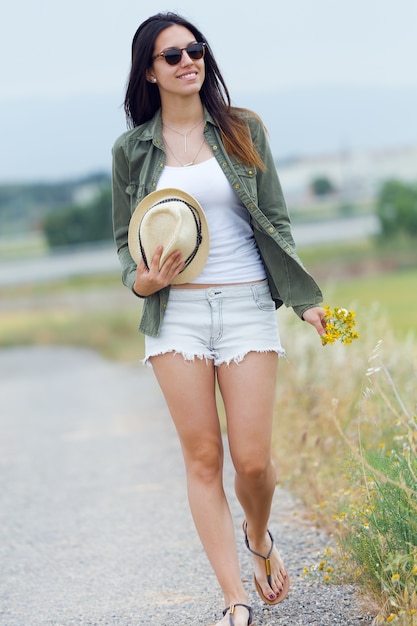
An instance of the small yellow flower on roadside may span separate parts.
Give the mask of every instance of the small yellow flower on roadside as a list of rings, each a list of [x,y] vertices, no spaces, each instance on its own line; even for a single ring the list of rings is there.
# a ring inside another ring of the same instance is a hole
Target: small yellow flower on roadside
[[[324,308],[326,315],[326,324],[325,326],[326,334],[322,336],[322,345],[331,344],[339,340],[343,343],[347,344],[351,344],[353,340],[358,338],[359,335],[355,328],[356,323],[355,318],[355,312],[342,308],[337,307],[332,310],[327,304]]]
[[[400,575],[397,573],[393,575],[391,579],[394,582],[399,580],[400,579]]]
[[[389,623],[395,620],[396,619],[396,615],[391,613],[387,618],[386,622],[387,621]]]

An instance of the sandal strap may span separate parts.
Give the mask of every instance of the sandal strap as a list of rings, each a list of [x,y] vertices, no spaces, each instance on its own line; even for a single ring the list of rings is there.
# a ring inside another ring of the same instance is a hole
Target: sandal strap
[[[229,605],[231,606],[225,608],[223,611],[223,615],[224,617],[229,610],[229,622],[230,626],[235,626],[234,619],[233,614],[234,616],[234,611],[236,606],[241,606],[247,609],[249,614],[247,625],[248,626],[252,624],[253,618],[252,620],[253,614],[252,607],[243,603],[237,603],[233,604]]]
[[[246,521],[243,524],[243,529],[246,547],[253,554],[259,557],[264,559],[265,563],[265,567],[267,576],[268,584],[270,584],[271,580],[271,569],[270,556],[273,550],[274,544],[274,538],[268,528],[267,531],[271,541],[271,546],[267,555],[266,556],[256,551],[251,548],[249,543],[247,531],[248,525]]]

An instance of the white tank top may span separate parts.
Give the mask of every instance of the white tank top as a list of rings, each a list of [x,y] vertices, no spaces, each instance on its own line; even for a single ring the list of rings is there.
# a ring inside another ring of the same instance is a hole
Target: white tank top
[[[210,247],[208,260],[202,272],[193,282],[197,284],[221,284],[257,281],[266,278],[265,270],[256,244],[251,226],[249,213],[236,194],[214,157],[199,164],[186,167],[165,166],[159,179],[157,189],[172,188],[181,189],[195,197],[201,205],[206,215],[210,234]]]

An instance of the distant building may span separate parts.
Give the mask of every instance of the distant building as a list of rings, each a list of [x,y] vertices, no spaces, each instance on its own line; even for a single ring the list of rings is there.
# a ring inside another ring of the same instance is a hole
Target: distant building
[[[299,208],[306,208],[313,203],[317,205],[320,200],[313,196],[311,185],[315,179],[324,177],[328,179],[336,191],[331,198],[323,199],[322,202],[366,202],[373,201],[381,185],[385,180],[393,178],[409,182],[417,182],[417,144],[415,146],[364,151],[346,151],[338,153],[319,156],[302,157],[288,161],[277,163],[277,167],[284,193],[288,203],[292,210]]]

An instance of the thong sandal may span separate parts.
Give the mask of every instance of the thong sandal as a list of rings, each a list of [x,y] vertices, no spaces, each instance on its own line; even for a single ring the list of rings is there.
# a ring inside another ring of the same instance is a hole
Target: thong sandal
[[[235,603],[224,609],[223,614],[224,617],[227,613],[229,610],[229,622],[230,626],[235,626],[234,615],[234,611],[236,606],[241,606],[247,609],[249,613],[248,622],[247,621],[247,626],[253,626],[253,622],[252,620],[253,614],[252,607],[242,603]]]
[[[264,559],[268,584],[271,585],[271,566],[270,559],[274,546],[274,539],[270,531],[267,530],[269,536],[271,540],[271,548],[266,556],[253,550],[250,546],[247,533],[247,523],[245,520],[242,526],[244,534],[246,547],[254,555]],[[265,596],[254,574],[254,581],[258,594],[264,602],[270,605],[275,605],[283,601],[288,593],[290,585],[289,577],[288,576],[284,579],[283,588],[277,597],[273,600],[272,600]]]

